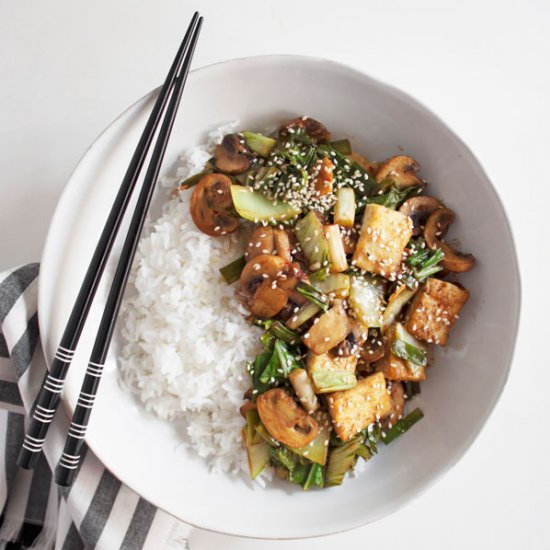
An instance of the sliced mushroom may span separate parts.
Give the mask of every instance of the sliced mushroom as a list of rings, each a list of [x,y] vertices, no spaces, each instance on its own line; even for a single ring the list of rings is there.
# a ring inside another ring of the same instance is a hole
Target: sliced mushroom
[[[295,448],[300,448],[308,444],[316,437],[320,430],[318,423],[298,405],[286,391],[277,388],[269,390],[258,397],[257,401],[258,413],[263,424],[271,436],[282,444]]]
[[[257,288],[250,300],[250,311],[255,317],[262,318],[271,318],[278,314],[287,304],[289,295],[288,291],[277,286],[277,282],[266,280]]]
[[[288,377],[297,396],[301,404],[306,411],[311,414],[319,408],[319,403],[312,383],[305,369],[300,368],[292,370]]]
[[[255,157],[251,150],[247,146],[243,137],[237,134],[228,134],[223,139],[221,143],[216,147],[214,155],[216,167],[220,170],[229,174],[240,174],[246,171],[251,166],[252,162]]]
[[[381,339],[377,337],[372,337],[367,340],[363,348],[360,355],[360,363],[362,364],[369,365],[377,361],[383,357],[385,353],[385,347]]]
[[[254,229],[249,238],[248,245],[245,251],[245,260],[248,261],[255,257],[264,254],[273,254],[274,248],[274,228],[259,226]]]
[[[230,210],[233,206],[230,189],[231,181],[229,177],[225,175],[216,173],[212,173],[204,176],[195,187],[191,196],[190,203],[190,212],[193,220],[197,227],[203,232],[212,236],[218,236],[233,232],[237,230],[239,226],[239,220],[230,214]]]
[[[436,198],[429,196],[416,196],[408,199],[403,203],[399,209],[400,212],[410,217],[413,223],[413,235],[417,236],[422,234],[424,225],[432,212],[444,205]]]
[[[284,229],[274,229],[273,232],[274,239],[277,255],[286,260],[290,262],[291,260],[291,247],[289,237],[287,233]]]
[[[282,126],[279,131],[279,135],[281,138],[288,139],[297,129],[301,129],[315,141],[318,143],[324,143],[330,141],[331,135],[330,133],[324,125],[315,119],[307,117],[302,117],[300,118],[296,118],[291,120]]]
[[[343,341],[331,351],[335,356],[348,357],[359,353],[368,336],[368,331],[363,324],[355,320],[352,320],[353,328],[344,341]]]
[[[402,155],[392,157],[381,164],[376,174],[375,178],[378,183],[391,180],[399,190],[407,187],[423,185],[424,181],[416,175],[420,168],[420,166],[416,160],[409,156]]]
[[[433,250],[439,248],[443,251],[444,257],[441,263],[444,269],[453,272],[465,272],[471,270],[475,264],[475,257],[471,254],[467,254],[460,252],[441,240],[450,225],[455,220],[455,215],[453,211],[447,208],[438,208],[431,214],[426,222],[424,230],[424,238],[429,248]]]
[[[249,304],[251,313],[257,317],[268,318],[275,316],[286,306],[290,294],[298,282],[301,272],[300,264],[288,262],[281,257],[270,254],[263,254],[253,258],[247,262],[241,274],[241,290],[250,296]]]
[[[268,281],[270,282],[277,278],[278,273],[283,273],[286,269],[289,263],[282,258],[271,254],[262,254],[248,261],[241,274],[240,281],[242,291],[250,295],[254,294],[257,288],[264,282]]]

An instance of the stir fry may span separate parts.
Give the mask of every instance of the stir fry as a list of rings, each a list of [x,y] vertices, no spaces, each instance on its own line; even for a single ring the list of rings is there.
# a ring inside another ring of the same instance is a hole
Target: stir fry
[[[446,281],[446,276],[473,269],[475,257],[458,251],[443,240],[456,215],[438,198],[423,193],[426,188],[417,160],[402,154],[377,163],[352,150],[349,139],[332,140],[324,124],[305,116],[286,123],[274,137],[248,131],[226,135],[202,173],[182,183],[181,189],[193,187],[189,210],[198,229],[214,237],[240,231],[249,236],[245,254],[220,270],[228,285],[239,281],[239,293],[250,314],[250,322],[262,328],[263,351],[248,364],[251,385],[240,411],[246,421],[242,432],[252,479],[270,465],[278,476],[305,489],[340,485],[359,459],[368,460],[377,452],[379,443],[389,444],[424,417],[420,408],[405,412],[427,375],[429,344],[444,346],[469,294],[459,283]]]

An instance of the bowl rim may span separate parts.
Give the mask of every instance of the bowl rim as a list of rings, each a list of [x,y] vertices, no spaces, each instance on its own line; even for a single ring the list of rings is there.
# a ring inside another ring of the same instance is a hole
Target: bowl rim
[[[423,111],[446,130],[458,144],[466,150],[477,163],[482,174],[487,179],[493,199],[502,212],[511,245],[515,276],[516,311],[514,317],[515,325],[505,375],[496,392],[487,414],[477,428],[473,431],[456,456],[445,465],[441,471],[427,481],[404,501],[397,502],[389,512],[382,512],[359,524],[320,534],[293,536],[284,536],[267,538],[220,530],[195,524],[180,518],[176,518],[194,528],[219,534],[257,540],[297,540],[324,537],[346,532],[362,527],[386,517],[408,506],[436,484],[465,456],[486,426],[501,398],[508,381],[515,356],[518,332],[521,320],[522,302],[522,285],[515,237],[509,214],[483,164],[452,127],[430,108],[413,96],[397,87],[373,77],[350,64],[322,57],[297,54],[278,54],[274,53],[225,59],[202,66],[192,70],[191,75],[207,72],[221,65],[236,65],[263,62],[273,62],[279,59],[289,62],[334,66],[348,71],[358,77],[381,87],[387,92],[398,95]],[[114,125],[128,113],[158,93],[160,85],[137,99],[110,121],[88,146],[81,155],[68,177],[50,222],[46,239],[40,261],[41,265],[48,265],[47,259],[55,246],[53,236],[61,220],[61,214],[69,198],[73,178],[80,165],[89,153],[109,130]],[[157,508],[171,515],[172,514],[152,498],[143,496],[133,484],[122,480],[99,456],[85,437],[86,444],[95,453],[103,467],[138,495],[146,499]],[[49,368],[50,359],[47,355],[47,334],[42,328],[47,326],[44,308],[38,307],[38,318],[40,330],[40,338],[46,362]],[[44,302],[45,286],[44,277],[39,277],[38,286],[38,306]],[[72,408],[62,392],[61,403],[68,415],[72,416]]]

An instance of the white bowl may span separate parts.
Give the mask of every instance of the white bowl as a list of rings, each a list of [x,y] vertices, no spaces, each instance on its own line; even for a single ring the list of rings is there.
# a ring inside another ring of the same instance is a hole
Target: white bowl
[[[164,165],[170,166],[181,149],[203,141],[206,130],[239,118],[241,128],[258,129],[304,113],[320,120],[338,137],[351,137],[354,148],[377,160],[405,151],[421,163],[423,176],[429,181],[429,193],[442,198],[458,215],[451,234],[479,259],[475,269],[460,279],[472,294],[447,348],[440,350],[415,403],[423,409],[426,417],[409,432],[386,448],[366,465],[363,472],[336,489],[304,492],[276,484],[264,490],[255,489],[239,478],[210,474],[203,461],[184,449],[176,427],[148,415],[117,385],[115,348],[108,361],[86,442],[115,475],[154,504],[193,525],[220,532],[262,538],[291,538],[317,536],[354,528],[383,517],[420,494],[461,458],[482,428],[502,392],[510,367],[519,315],[520,287],[514,244],[505,212],[491,183],[474,155],[443,122],[411,97],[341,64],[318,59],[289,56],[271,56],[227,61],[191,73]],[[41,268],[39,308],[43,342],[47,357],[52,357],[99,234],[155,95],[154,91],[118,117],[87,151],[73,174],[59,204],[50,230]],[[69,409],[73,410],[105,295],[103,287],[94,306],[66,386],[65,399]]]

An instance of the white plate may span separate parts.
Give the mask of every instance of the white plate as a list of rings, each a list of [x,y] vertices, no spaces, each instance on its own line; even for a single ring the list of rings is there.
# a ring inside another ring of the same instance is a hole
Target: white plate
[[[204,141],[205,131],[237,118],[242,128],[260,129],[296,115],[307,114],[323,121],[336,137],[350,137],[355,149],[379,160],[404,150],[420,162],[431,193],[441,197],[458,215],[451,234],[479,259],[476,269],[460,278],[472,294],[447,348],[438,353],[417,402],[426,416],[407,436],[400,438],[371,461],[357,478],[348,480],[339,488],[305,493],[279,484],[262,491],[229,476],[210,474],[202,460],[183,448],[176,426],[149,416],[117,384],[115,345],[108,361],[86,440],[105,465],[127,485],[159,507],[196,526],[230,534],[267,538],[290,538],[323,535],[356,527],[387,515],[423,491],[461,458],[481,429],[495,405],[509,374],[519,314],[520,288],[514,243],[504,210],[486,174],[470,150],[437,117],[407,95],[340,64],[317,59],[289,56],[272,56],[228,61],[191,73],[164,165],[170,167],[181,149]],[[132,106],[110,125],[85,154],[69,181],[51,225],[41,269],[39,308],[44,349],[49,360],[57,345],[97,239],[155,96],[155,91]],[[75,404],[106,291],[104,284],[93,308],[66,385],[64,400],[71,411]]]

